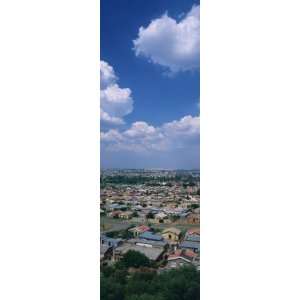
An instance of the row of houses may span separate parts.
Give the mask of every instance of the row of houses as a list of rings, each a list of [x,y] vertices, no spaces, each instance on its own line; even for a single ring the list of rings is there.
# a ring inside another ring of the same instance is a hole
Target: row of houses
[[[115,204],[117,205],[109,205],[107,209],[107,216],[114,218],[118,218],[126,220],[130,220],[134,218],[136,222],[144,223],[147,219],[150,219],[149,222],[156,223],[171,223],[175,216],[178,223],[195,224],[199,224],[200,220],[200,210],[198,209],[194,210],[194,212],[189,209],[178,208],[176,209],[170,209],[150,207],[144,207],[138,206],[130,207],[130,206]],[[149,213],[152,216],[149,218]],[[104,212],[104,210],[101,211]]]
[[[154,262],[161,262],[165,263],[162,269],[168,269],[178,267],[187,264],[192,264],[199,268],[200,266],[200,233],[198,229],[189,229],[183,237],[182,233],[179,229],[172,227],[168,228],[159,233],[154,233],[151,228],[145,225],[141,225],[128,230],[133,234],[133,238],[125,240],[110,238],[104,235],[101,235],[101,245],[100,249],[101,263],[103,264],[115,262],[119,260],[130,250],[138,251]]]

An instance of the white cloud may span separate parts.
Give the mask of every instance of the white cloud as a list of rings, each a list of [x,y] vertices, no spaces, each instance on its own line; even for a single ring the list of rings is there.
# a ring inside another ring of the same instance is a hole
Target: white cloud
[[[120,134],[118,130],[114,129],[110,129],[109,131],[105,133],[106,132],[101,132],[101,141],[106,142],[115,142],[122,141],[123,139],[122,135]]]
[[[114,70],[106,61],[100,61],[100,91],[101,121],[115,125],[119,125],[124,123],[122,118],[126,115],[132,112],[133,108],[133,101],[131,95],[131,90],[128,88],[120,88],[117,82],[118,78],[115,74]]]
[[[132,124],[131,128],[125,131],[124,134],[128,136],[133,138],[136,137],[144,137],[150,135],[152,135],[156,133],[156,129],[152,126],[149,125],[145,122],[140,121]]]
[[[105,133],[101,133],[101,140],[105,148],[112,151],[120,151],[125,150],[137,152],[166,151],[188,147],[191,145],[199,145],[200,121],[199,117],[185,116],[179,120],[171,121],[173,122],[166,123],[159,127],[155,127],[141,121],[133,123],[130,128],[122,132],[112,129]]]
[[[117,117],[113,117],[111,116],[106,112],[101,109],[100,110],[100,117],[101,121],[112,124],[116,125],[120,125],[124,124],[124,123],[123,119]]]
[[[163,130],[167,136],[172,136],[174,135],[179,136],[183,135],[184,136],[188,136],[197,135],[201,132],[199,132],[200,128],[199,126],[200,118],[198,117],[186,116],[177,121],[173,121],[169,123],[164,124],[163,126]]]
[[[109,85],[115,82],[116,82],[117,78],[113,69],[108,63],[104,61],[100,61],[100,81],[101,89],[103,89],[107,87]]]
[[[133,41],[135,54],[138,56],[143,56],[147,58],[152,62],[163,66],[169,69],[173,73],[180,71],[184,71],[196,69],[199,67],[200,44],[200,15],[199,6],[193,6],[191,10],[182,20],[178,22],[166,14],[159,18],[151,21],[147,28],[141,27],[139,29],[138,38]]]

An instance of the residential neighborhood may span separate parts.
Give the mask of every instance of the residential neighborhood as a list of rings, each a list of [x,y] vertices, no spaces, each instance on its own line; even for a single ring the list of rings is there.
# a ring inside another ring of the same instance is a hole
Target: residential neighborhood
[[[121,260],[127,252],[134,251],[143,254],[155,267],[157,272],[181,267],[187,265],[193,266],[200,271],[200,176],[198,171],[134,170],[104,170],[101,175],[101,237],[100,258],[102,266],[110,266]]]

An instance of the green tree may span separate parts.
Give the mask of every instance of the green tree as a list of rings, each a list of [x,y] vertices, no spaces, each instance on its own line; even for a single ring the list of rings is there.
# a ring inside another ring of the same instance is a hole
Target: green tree
[[[123,300],[124,298],[124,294],[123,289],[121,284],[110,279],[109,277],[101,276],[100,292],[101,300]]]
[[[147,219],[153,219],[154,218],[154,214],[151,212],[149,212],[146,216]]]
[[[199,208],[199,204],[191,204],[191,208],[194,209]]]
[[[121,260],[121,262],[126,268],[133,267],[137,268],[142,267],[146,267],[150,266],[150,260],[143,254],[139,252],[133,250],[129,250],[123,257]]]
[[[125,300],[165,300],[165,298],[164,298],[160,295],[153,295],[147,294],[144,294],[140,295],[131,295],[125,298]]]
[[[138,217],[139,216],[137,212],[135,210],[132,215],[132,217]]]

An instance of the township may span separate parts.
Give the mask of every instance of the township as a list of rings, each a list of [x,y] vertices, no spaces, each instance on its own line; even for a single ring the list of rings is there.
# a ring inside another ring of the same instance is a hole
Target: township
[[[104,170],[101,174],[100,216],[101,222],[100,261],[102,266],[111,265],[119,261],[128,251],[132,250],[143,254],[154,264],[159,272],[184,266],[191,265],[200,270],[200,176],[199,171],[169,170]]]

